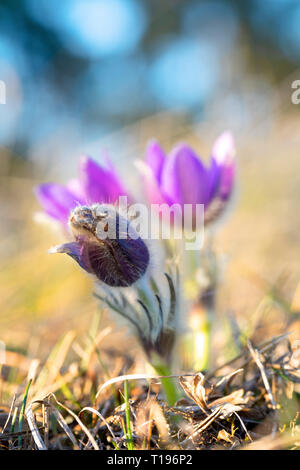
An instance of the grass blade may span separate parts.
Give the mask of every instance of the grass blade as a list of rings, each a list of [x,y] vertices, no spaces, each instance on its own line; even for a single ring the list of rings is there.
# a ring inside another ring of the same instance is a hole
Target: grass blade
[[[129,391],[128,382],[129,381],[125,380],[124,385],[124,391],[125,405],[126,425],[126,429],[127,437],[126,435],[127,446],[128,450],[134,450],[134,443],[133,443],[131,426],[130,417],[130,410],[129,395]]]
[[[18,430],[20,434],[22,432],[22,428],[26,406],[27,399],[30,386],[32,382],[32,379],[30,379],[26,387],[22,404],[20,411],[19,418],[19,423]],[[22,437],[21,434],[18,438],[18,444],[19,448],[21,447],[22,443]]]

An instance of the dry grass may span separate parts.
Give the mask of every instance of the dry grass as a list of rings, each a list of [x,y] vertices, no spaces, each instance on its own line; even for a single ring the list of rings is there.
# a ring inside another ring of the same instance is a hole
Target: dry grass
[[[299,351],[292,348],[287,334],[273,339],[257,347],[249,342],[240,355],[212,372],[173,376],[181,390],[182,398],[172,408],[164,401],[158,377],[143,375],[123,375],[125,371],[134,371],[134,363],[123,355],[112,356],[111,351],[98,350],[104,334],[102,330],[85,349],[75,342],[73,332],[68,332],[54,349],[44,364],[40,364],[37,358],[27,359],[17,352],[18,362],[10,363],[11,356],[8,352],[7,365],[3,366],[1,387],[2,397],[15,396],[10,407],[2,408],[0,416],[0,444],[2,449],[121,449],[255,449],[259,448],[282,449],[300,448],[299,408]],[[129,384],[130,394],[124,397],[124,378]],[[79,356],[71,361],[73,348]],[[23,395],[27,383],[28,396]],[[115,380],[108,380],[111,375]]]

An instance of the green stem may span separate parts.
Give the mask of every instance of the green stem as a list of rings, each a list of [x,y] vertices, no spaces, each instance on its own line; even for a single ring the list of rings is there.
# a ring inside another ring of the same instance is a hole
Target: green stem
[[[190,313],[189,324],[189,331],[185,336],[183,342],[183,349],[184,367],[189,370],[190,369],[197,371],[209,370],[212,365],[212,337],[215,315],[215,309],[214,294],[214,292],[209,300],[207,296],[203,296],[194,306],[193,309]]]
[[[30,379],[26,387],[22,404],[19,416],[19,425],[18,430],[20,434],[22,432],[22,428],[24,417],[27,399],[29,390],[32,380],[33,379]],[[22,436],[19,436],[18,438],[18,442],[19,448],[21,448],[22,442]]]
[[[126,422],[127,446],[128,450],[134,450],[134,443],[133,443],[131,426],[130,417],[130,412],[129,393],[128,382],[127,379],[124,383],[124,387],[125,407]]]
[[[207,370],[210,368],[211,362],[211,353],[212,335],[213,317],[212,312],[206,310],[205,314],[206,318],[203,327],[204,347],[203,354],[203,358],[202,358],[200,370]]]
[[[174,378],[167,377],[161,379],[162,386],[167,400],[169,405],[172,407],[181,396],[174,382]],[[169,367],[163,363],[158,360],[157,361],[157,357],[155,363],[152,363],[152,365],[158,375],[164,376],[168,376],[171,375],[171,371]]]

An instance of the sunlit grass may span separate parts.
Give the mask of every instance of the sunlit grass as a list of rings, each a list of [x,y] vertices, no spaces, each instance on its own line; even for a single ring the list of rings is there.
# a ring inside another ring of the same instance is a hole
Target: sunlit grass
[[[1,368],[0,390],[1,404],[8,424],[0,442],[5,448],[36,447],[36,443],[28,433],[25,409],[35,400],[42,400],[33,406],[36,417],[36,427],[45,446],[50,448],[93,448],[92,441],[78,421],[51,399],[52,406],[60,411],[60,417],[48,403],[53,392],[58,400],[77,416],[84,407],[94,407],[105,419],[86,413],[80,415],[81,422],[104,448],[137,449],[160,445],[165,448],[176,448],[180,444],[170,438],[169,425],[175,426],[174,413],[183,420],[188,407],[197,406],[187,398],[178,403],[176,412],[167,407],[176,403],[176,397],[169,395],[169,406],[164,399],[160,383],[138,380],[126,383],[123,400],[123,384],[114,384],[106,389],[98,403],[96,397],[99,389],[108,379],[131,373],[140,372],[145,360],[136,342],[126,329],[114,324],[100,302],[92,296],[93,282],[69,258],[47,254],[47,249],[58,242],[59,235],[35,224],[31,215],[36,209],[30,190],[34,183],[27,177],[24,185],[18,185],[8,177],[2,178],[1,203],[10,207],[0,229],[5,234],[1,250],[0,283],[0,318],[1,338],[7,346],[6,365]],[[255,346],[279,335],[290,332],[291,343],[300,338],[298,294],[294,294],[300,278],[300,266],[298,204],[300,193],[298,177],[299,161],[299,147],[297,142],[292,146],[293,128],[284,127],[279,138],[276,132],[270,140],[238,138],[239,184],[236,205],[227,221],[216,230],[215,245],[221,260],[221,279],[216,311],[217,320],[213,330],[213,363],[216,367],[242,354],[249,338]],[[271,385],[276,381],[275,391],[280,425],[266,437],[262,428],[265,416],[252,418],[258,427],[250,425],[251,448],[261,445],[265,448],[298,448],[299,436],[299,383],[293,383],[282,371],[268,363],[267,367]],[[158,121],[141,125],[140,135],[141,143],[154,134],[168,149],[179,137],[200,148],[198,137],[189,127],[173,127],[173,121],[164,126]],[[213,436],[213,444],[225,447],[250,444],[240,430],[240,441],[227,428],[226,440]],[[141,410],[136,404],[140,402],[144,404],[143,412],[147,418],[147,426],[140,428]],[[149,417],[148,408],[150,398],[155,401],[156,419]],[[16,193],[15,198],[6,198],[5,189],[11,185]],[[195,297],[196,292],[191,279],[187,297]],[[259,381],[259,371],[252,360],[252,372]],[[207,139],[200,129],[201,149]],[[224,370],[223,376],[237,369],[238,365]],[[242,382],[229,389],[231,393],[243,386]],[[181,442],[188,438],[194,429],[189,428]],[[239,424],[231,416],[233,428]],[[181,422],[182,429],[186,429],[187,422]],[[261,406],[268,410],[267,400]],[[18,210],[18,218],[11,216]],[[136,148],[130,151],[136,157]],[[168,375],[166,371],[160,371],[161,375]],[[48,419],[44,409],[49,409]]]

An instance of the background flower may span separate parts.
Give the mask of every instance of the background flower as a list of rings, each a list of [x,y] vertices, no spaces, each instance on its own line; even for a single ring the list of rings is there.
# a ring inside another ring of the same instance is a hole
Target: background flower
[[[90,158],[85,156],[80,159],[79,164],[78,178],[70,181],[65,185],[54,183],[43,184],[37,187],[35,192],[38,199],[47,214],[65,225],[67,224],[70,211],[79,204],[84,205],[89,205],[96,202],[103,203],[113,203],[121,196],[128,195],[116,172],[111,162],[107,159],[107,167],[104,168]]]
[[[206,222],[210,221],[220,213],[231,196],[234,184],[235,163],[234,156],[234,141],[230,132],[224,132],[216,141],[212,149],[210,164],[207,168],[187,144],[179,144],[175,146],[167,158],[157,141],[151,141],[148,146],[146,154],[146,161],[149,171],[145,172],[146,187],[149,201],[154,204],[166,203],[170,205],[175,204],[204,204]]]

